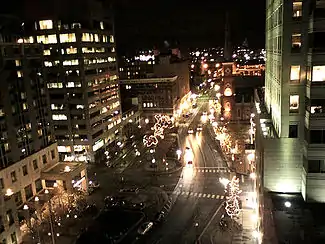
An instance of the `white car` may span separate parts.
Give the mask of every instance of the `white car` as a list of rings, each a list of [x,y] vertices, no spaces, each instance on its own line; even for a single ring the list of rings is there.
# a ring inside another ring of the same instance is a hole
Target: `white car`
[[[188,129],[188,134],[193,134],[194,132],[195,131],[191,128]]]
[[[146,222],[142,224],[138,229],[138,233],[141,235],[145,235],[153,226],[153,222]]]
[[[200,123],[197,128],[198,133],[199,132],[203,130],[202,125]]]

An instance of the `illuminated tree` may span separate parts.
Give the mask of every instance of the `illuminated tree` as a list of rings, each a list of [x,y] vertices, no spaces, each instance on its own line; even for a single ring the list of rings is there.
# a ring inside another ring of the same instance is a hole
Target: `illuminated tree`
[[[240,212],[239,200],[239,196],[242,191],[239,188],[239,179],[234,176],[230,182],[228,184],[225,190],[226,192],[226,203],[225,210],[229,217],[233,218],[237,218]]]

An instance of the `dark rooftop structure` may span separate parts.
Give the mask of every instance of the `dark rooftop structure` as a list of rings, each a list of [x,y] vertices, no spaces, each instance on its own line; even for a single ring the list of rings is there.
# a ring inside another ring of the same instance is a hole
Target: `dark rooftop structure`
[[[325,220],[323,216],[325,215],[325,205],[317,203],[305,203],[301,195],[283,194],[270,193],[273,205],[273,218],[275,223],[276,233],[278,238],[279,244],[316,244],[325,243]]]

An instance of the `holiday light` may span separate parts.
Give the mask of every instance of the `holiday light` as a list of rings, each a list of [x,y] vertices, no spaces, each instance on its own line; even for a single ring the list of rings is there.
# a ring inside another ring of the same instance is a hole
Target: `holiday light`
[[[155,146],[158,144],[158,138],[163,139],[164,139],[164,130],[167,129],[173,128],[173,120],[167,115],[156,114],[154,117],[156,121],[154,125],[151,129],[154,131],[153,134],[154,135],[145,135],[143,139],[143,143],[148,147]]]
[[[237,218],[240,213],[239,199],[239,195],[240,195],[242,191],[239,188],[239,179],[234,176],[227,186],[225,191],[226,191],[227,194],[226,199],[226,205],[225,210],[229,217],[233,218]]]

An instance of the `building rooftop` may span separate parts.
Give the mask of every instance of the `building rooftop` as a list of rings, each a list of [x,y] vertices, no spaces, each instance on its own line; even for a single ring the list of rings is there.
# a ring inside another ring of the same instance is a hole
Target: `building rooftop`
[[[42,177],[43,179],[54,180],[60,180],[64,179],[68,176],[70,175],[74,175],[86,168],[86,164],[82,162],[59,162],[47,168],[42,171]]]
[[[124,80],[119,80],[120,84],[140,83],[161,83],[172,82],[176,81],[177,77],[177,76],[160,77],[154,76],[153,77],[147,78],[132,79]]]
[[[325,204],[313,203],[306,203],[300,194],[298,195],[289,194],[269,193],[273,204],[273,216],[277,236],[279,244],[292,243],[296,244],[305,243],[325,243],[325,221],[324,217],[325,211]]]

